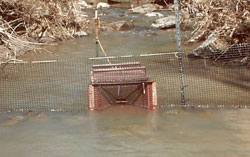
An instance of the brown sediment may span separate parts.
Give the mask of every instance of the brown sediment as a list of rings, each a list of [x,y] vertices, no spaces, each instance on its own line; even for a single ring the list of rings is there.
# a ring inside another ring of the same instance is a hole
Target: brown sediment
[[[12,117],[7,117],[9,118],[5,119],[3,123],[0,124],[3,126],[11,126],[15,125],[24,120],[25,120],[25,117],[23,116],[10,116]]]

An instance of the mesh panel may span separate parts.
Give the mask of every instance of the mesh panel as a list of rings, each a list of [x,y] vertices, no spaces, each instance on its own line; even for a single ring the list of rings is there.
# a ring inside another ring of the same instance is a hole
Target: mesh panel
[[[1,88],[0,91],[1,95],[0,110],[3,111],[26,111],[30,110],[35,111],[77,111],[81,110],[86,109],[86,106],[82,104],[87,104],[86,96],[88,93],[87,89],[87,85],[89,81],[88,60],[84,59],[85,60],[80,60],[58,61],[54,63],[41,63],[31,64],[27,63],[13,64],[8,64],[4,69],[4,75],[1,79],[0,84]]]
[[[250,100],[246,98],[249,96],[250,88],[250,70],[244,67],[238,66],[237,67],[233,66],[223,66],[220,64],[214,64],[214,62],[204,61],[206,60],[201,60],[191,61],[185,60],[184,67],[185,84],[188,86],[185,89],[185,94],[188,99],[187,103],[195,106],[212,107],[227,107],[246,106],[250,106]]]
[[[80,111],[88,109],[88,86],[90,82],[90,74],[93,65],[107,64],[107,58],[82,58],[80,59],[59,61],[46,63],[25,63],[1,65],[0,82],[0,112],[35,111]],[[244,66],[233,66],[218,64],[216,66],[214,61],[205,60],[190,60],[185,58],[183,61],[185,88],[185,94],[188,106],[203,107],[234,107],[239,105],[244,106],[250,106],[250,99],[248,99],[250,90],[250,70]],[[147,77],[156,82],[157,84],[158,106],[162,107],[169,106],[180,106],[181,102],[181,98],[178,59],[174,54],[154,54],[150,55],[109,57],[111,64],[134,62],[140,62],[143,67],[145,65]],[[117,87],[107,87],[107,90],[117,93]],[[120,93],[121,101],[127,93]],[[130,89],[125,86],[121,88],[127,88],[125,91]]]

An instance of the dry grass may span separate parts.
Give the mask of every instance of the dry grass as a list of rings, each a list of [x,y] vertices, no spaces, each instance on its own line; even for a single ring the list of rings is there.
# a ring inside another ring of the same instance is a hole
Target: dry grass
[[[0,60],[8,59],[13,58],[13,56],[22,54],[28,51],[41,50],[37,45],[42,45],[39,43],[44,43],[54,41],[63,40],[71,38],[74,38],[75,33],[79,32],[84,30],[87,22],[83,12],[80,7],[77,0],[13,0],[0,0]]]

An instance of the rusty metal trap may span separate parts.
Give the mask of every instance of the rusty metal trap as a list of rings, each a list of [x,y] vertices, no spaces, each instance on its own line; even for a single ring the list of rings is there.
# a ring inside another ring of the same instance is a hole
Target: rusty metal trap
[[[138,62],[128,62],[130,63],[111,64],[107,64],[93,65],[91,73],[91,82],[88,87],[89,103],[89,110],[100,110],[110,106],[111,105],[121,104],[134,105],[141,106],[150,109],[157,109],[157,99],[156,82],[152,81],[148,76],[147,78],[146,70],[145,66],[143,66]]]

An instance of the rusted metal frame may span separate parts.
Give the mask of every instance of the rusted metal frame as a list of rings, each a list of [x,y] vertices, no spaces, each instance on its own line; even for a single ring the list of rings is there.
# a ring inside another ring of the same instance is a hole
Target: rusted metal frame
[[[92,85],[104,85],[106,86],[111,85],[109,86],[118,85],[131,85],[129,84],[133,85],[131,84],[135,85],[133,84],[138,84],[143,82],[149,84],[147,83],[152,83],[152,81],[150,80],[148,80],[148,77],[147,79],[143,80],[145,79],[141,80],[136,81],[138,82],[124,82],[120,83],[122,82],[116,83],[118,82],[112,83],[97,83],[93,82]]]
[[[128,104],[132,104],[139,98],[142,93],[142,86],[140,83],[139,86],[134,90],[127,96],[123,99],[126,100],[130,97],[130,96],[134,94],[138,91],[141,91],[139,92],[138,93],[138,94],[132,98],[132,100],[128,102]],[[100,91],[101,95],[102,93],[104,97],[109,103],[110,101],[110,104],[114,104],[113,100],[108,97],[110,96],[114,99],[116,100],[116,96],[115,96],[111,93],[101,86],[99,86],[101,90]],[[143,106],[145,106],[144,103]]]
[[[142,87],[141,85],[139,89],[141,89],[139,93],[138,91],[138,94],[133,98],[131,99],[133,100],[129,102],[130,105],[134,103],[140,96],[142,93]],[[143,105],[144,105],[144,104],[143,103]]]
[[[99,87],[110,96],[115,99],[116,99],[116,96],[112,94],[112,93],[108,91],[104,88],[101,86]]]
[[[152,85],[152,109],[157,109],[158,104],[157,99],[157,86],[156,82],[153,82]]]
[[[114,67],[119,66],[120,67],[129,66],[127,67],[134,66],[140,66],[141,65],[140,62],[129,62],[127,63],[112,64],[104,64],[94,65],[91,67],[96,68],[101,68],[110,67]]]
[[[124,71],[139,70],[143,70],[145,74],[146,72],[145,73],[146,69],[145,66],[140,66],[142,67],[134,67],[130,68],[132,67],[125,68],[121,68],[107,69],[93,69],[94,74],[96,72],[107,72],[120,71]]]
[[[110,92],[106,90],[106,89],[101,86],[100,86],[102,90],[109,94],[111,96],[115,99],[116,99],[116,96]],[[129,95],[124,98],[125,99],[129,98],[130,96],[140,89],[139,85],[135,90],[132,91]]]
[[[127,99],[131,96],[131,95],[135,93],[142,88],[139,86],[137,88],[124,98]]]
[[[147,101],[148,103],[146,107],[150,109],[153,104],[153,100],[152,102],[153,98],[152,91],[152,84],[146,87],[148,88],[146,88],[147,94]]]
[[[104,97],[107,101],[110,102],[111,105],[114,104],[112,100],[109,99],[109,96],[106,95],[106,93],[113,95],[112,94],[107,92],[104,88],[102,88],[102,86],[100,86],[100,93],[103,94]],[[102,92],[102,89],[104,92]],[[106,92],[106,93],[105,92]]]
[[[100,96],[99,93],[98,88],[95,88],[94,86],[94,109],[96,110],[100,108],[101,104]]]
[[[95,104],[94,99],[95,101],[94,92],[94,86],[90,84],[88,86],[88,106],[90,110],[94,110]]]
[[[114,80],[106,80],[98,79],[91,81],[94,83],[92,84],[101,85],[110,85],[108,84],[113,85],[117,85],[132,84],[137,84],[143,82],[145,82],[149,79],[147,78],[143,78],[137,79],[139,78],[135,79],[125,80],[125,78],[118,78]]]

